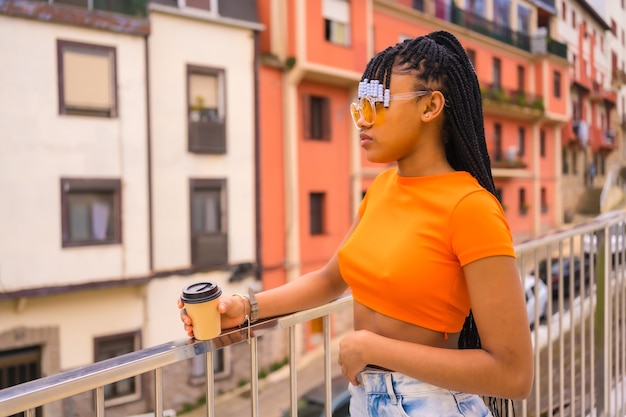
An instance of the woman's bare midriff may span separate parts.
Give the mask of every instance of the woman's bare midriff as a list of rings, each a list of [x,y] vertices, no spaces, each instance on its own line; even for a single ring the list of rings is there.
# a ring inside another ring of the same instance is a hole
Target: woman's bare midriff
[[[354,324],[355,330],[367,330],[388,338],[441,348],[457,349],[459,333],[449,333],[446,338],[443,333],[431,330],[392,318],[379,313],[355,301],[354,302]]]

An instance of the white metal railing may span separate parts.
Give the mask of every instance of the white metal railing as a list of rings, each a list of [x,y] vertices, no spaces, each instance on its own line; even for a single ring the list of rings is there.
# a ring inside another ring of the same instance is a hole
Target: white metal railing
[[[523,280],[532,284],[528,298],[538,300],[547,290],[548,296],[543,303],[535,302],[529,314],[538,317],[545,311],[544,318],[538,319],[532,330],[535,353],[535,382],[530,398],[514,404],[518,416],[626,416],[626,255],[625,250],[626,212],[611,212],[593,222],[517,245],[516,250],[519,269]],[[201,355],[206,355],[206,415],[214,417],[215,391],[213,369],[213,354],[218,350],[237,343],[248,343],[250,352],[250,388],[251,416],[259,416],[259,393],[257,341],[259,337],[281,329],[289,329],[291,417],[296,417],[298,397],[297,382],[296,326],[320,317],[324,317],[324,370],[326,415],[331,415],[331,362],[330,315],[351,307],[352,297],[345,297],[324,306],[254,324],[250,329],[233,329],[210,341],[176,341],[120,356],[77,369],[0,390],[0,416],[21,412],[34,417],[36,408],[80,393],[94,391],[96,401],[96,416],[104,416],[104,385],[149,372],[154,373],[154,416],[163,417],[163,367]]]

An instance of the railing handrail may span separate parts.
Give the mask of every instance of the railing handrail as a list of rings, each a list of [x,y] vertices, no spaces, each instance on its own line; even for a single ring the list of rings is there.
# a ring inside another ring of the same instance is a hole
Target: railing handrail
[[[80,393],[89,391],[113,382],[144,373],[202,354],[216,351],[225,347],[255,338],[275,329],[284,329],[320,317],[333,313],[347,307],[352,301],[352,295],[347,295],[327,304],[307,310],[275,318],[260,321],[248,327],[232,329],[224,332],[216,338],[205,341],[196,341],[192,339],[181,339],[104,360],[82,367],[57,374],[44,377],[0,390],[0,415],[11,415],[24,410],[33,408]]]
[[[209,416],[213,416],[213,398],[215,391],[213,384],[212,355],[215,351],[246,341],[250,344],[251,358],[251,376],[250,389],[252,401],[253,417],[258,414],[258,364],[256,356],[257,338],[277,330],[288,329],[290,340],[290,369],[292,390],[291,394],[292,416],[295,409],[297,391],[293,389],[296,379],[295,326],[324,316],[325,372],[326,377],[330,374],[329,355],[329,316],[351,306],[352,297],[347,295],[330,303],[310,309],[279,317],[263,320],[248,327],[231,329],[216,338],[206,341],[195,341],[191,339],[183,339],[144,349],[0,390],[0,415],[10,415],[27,410],[27,416],[33,416],[32,411],[37,407],[89,391],[96,390],[98,416],[104,416],[104,400],[103,387],[111,383],[149,372],[155,371],[155,392],[162,388],[162,367],[202,355],[206,355],[207,389],[207,408]],[[625,233],[626,211],[618,210],[601,215],[590,222],[515,245],[515,249],[520,263],[520,272],[530,272],[524,260],[539,261],[538,256],[549,256],[555,255],[560,257],[581,255],[581,247],[573,248],[572,241],[582,243],[583,237],[590,237],[604,243],[599,252],[592,248],[590,253],[593,266],[595,254],[608,265],[609,255],[602,247],[610,247],[609,232],[617,224],[619,233]],[[155,415],[162,414],[162,395],[157,394],[155,400]],[[595,286],[604,280],[594,278],[593,271],[588,284],[581,280],[581,293],[585,285]],[[547,329],[548,339],[554,339],[552,320],[548,320]],[[616,276],[622,286],[626,287],[625,269]],[[327,414],[330,414],[330,386],[327,379]],[[602,286],[600,295],[607,299],[611,287]],[[568,243],[577,253],[564,253],[562,245]],[[579,310],[588,314],[594,307],[594,303]],[[609,392],[610,383],[605,381],[602,392]],[[558,306],[562,307],[563,299],[559,292]],[[616,245],[615,249],[626,255],[623,248]],[[600,304],[602,309],[609,309],[608,304]],[[537,389],[536,408],[540,407]],[[570,320],[573,320],[573,310],[570,310]],[[611,358],[604,360],[609,367]],[[522,416],[526,412],[524,403],[522,409]],[[531,266],[535,268],[539,266],[535,261]],[[591,375],[596,375],[596,371],[592,368]],[[534,337],[539,337],[538,327]],[[626,296],[623,309],[626,311]],[[605,322],[603,328],[610,329]],[[560,314],[558,320],[564,320]]]

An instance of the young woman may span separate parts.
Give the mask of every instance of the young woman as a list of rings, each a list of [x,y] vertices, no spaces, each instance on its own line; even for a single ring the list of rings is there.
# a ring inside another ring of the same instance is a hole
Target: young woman
[[[350,288],[354,298],[354,330],[340,342],[339,364],[351,387],[351,416],[486,416],[491,414],[481,396],[521,399],[528,397],[533,379],[532,347],[525,304],[510,231],[501,206],[497,200],[485,140],[481,96],[475,71],[459,41],[450,33],[440,31],[397,44],[377,54],[368,64],[359,85],[359,99],[351,107],[352,118],[360,132],[360,143],[370,161],[380,163],[396,162],[396,168],[386,170],[374,180],[361,204],[358,216],[336,253],[322,269],[307,274],[280,287],[257,294],[255,300],[240,296],[224,297],[218,306],[224,328],[241,325],[252,312],[253,319],[277,316],[331,302]],[[193,336],[193,325],[183,310],[182,317],[187,335]]]

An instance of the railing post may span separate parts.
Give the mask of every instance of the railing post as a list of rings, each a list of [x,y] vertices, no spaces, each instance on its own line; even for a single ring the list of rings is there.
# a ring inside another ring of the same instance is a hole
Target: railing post
[[[213,355],[213,351],[209,350],[205,355],[205,365],[206,387],[207,390],[206,395],[206,399],[207,413],[208,417],[215,417],[215,387],[214,382]]]
[[[595,380],[597,391],[592,388],[592,393],[595,397],[595,403],[596,415],[600,417],[606,416],[606,408],[608,401],[607,377],[610,377],[610,372],[607,372],[608,361],[607,358],[607,351],[608,347],[607,340],[608,334],[610,330],[606,323],[609,319],[608,308],[609,298],[607,292],[608,290],[607,279],[610,268],[608,268],[610,251],[606,250],[607,246],[610,247],[610,240],[607,245],[610,235],[605,228],[597,233],[596,274],[597,279],[596,284],[595,324],[594,341],[595,353],[592,357],[592,361],[591,365],[593,368],[595,362],[598,366],[595,367],[595,378],[592,378],[592,384]]]
[[[162,378],[162,368],[155,368],[154,377],[154,391],[155,395],[154,399],[155,403],[154,408],[154,413],[155,417],[163,417],[163,401]]]
[[[251,391],[251,417],[259,417],[259,405],[258,390],[259,386],[258,381],[258,356],[257,342],[258,340],[255,336],[249,339],[250,350],[251,370],[251,383],[250,387]]]
[[[325,416],[332,416],[332,387],[331,358],[330,323],[330,315],[325,315],[323,319],[324,347],[324,364],[325,386]]]
[[[298,403],[297,394],[297,375],[296,352],[296,330],[294,325],[289,327],[289,337],[290,379],[290,397],[291,413],[291,417],[297,417],[297,401]]]

